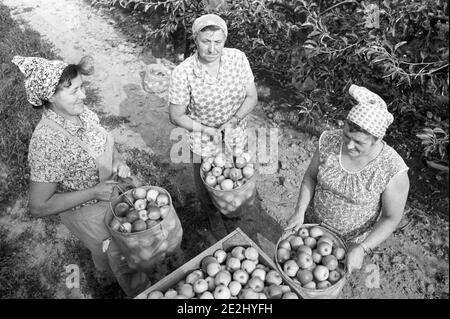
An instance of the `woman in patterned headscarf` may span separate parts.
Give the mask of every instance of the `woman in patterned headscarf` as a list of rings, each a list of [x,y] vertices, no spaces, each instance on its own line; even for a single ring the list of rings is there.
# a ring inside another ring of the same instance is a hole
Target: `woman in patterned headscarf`
[[[26,77],[24,82],[28,101],[35,107],[44,107],[42,117],[31,137],[29,148],[30,181],[29,204],[31,214],[36,217],[44,217],[58,214],[63,224],[77,237],[82,241],[91,252],[95,267],[104,275],[98,278],[107,278],[112,272],[127,294],[132,295],[136,293],[136,283],[141,284],[143,288],[148,283],[145,275],[128,270],[120,259],[117,247],[112,243],[105,254],[102,243],[111,236],[104,222],[104,217],[109,205],[110,198],[117,183],[112,179],[113,173],[123,178],[129,177],[131,171],[115,148],[113,138],[100,124],[97,115],[86,107],[82,101],[86,98],[82,76],[93,73],[92,58],[84,57],[79,64],[70,64],[56,60],[51,61],[43,58],[15,56],[12,61]]]
[[[347,265],[350,272],[354,269],[360,269],[365,255],[388,238],[397,227],[402,217],[409,189],[408,168],[398,153],[383,141],[386,130],[393,121],[393,116],[388,111],[385,102],[376,94],[363,87],[350,85],[349,94],[359,102],[349,113],[343,130],[327,131],[320,136],[318,147],[304,176],[294,214],[289,220],[287,229],[292,228],[298,229],[305,221],[312,223],[322,223],[335,229],[351,246],[347,256]],[[313,198],[312,210],[306,209]]]

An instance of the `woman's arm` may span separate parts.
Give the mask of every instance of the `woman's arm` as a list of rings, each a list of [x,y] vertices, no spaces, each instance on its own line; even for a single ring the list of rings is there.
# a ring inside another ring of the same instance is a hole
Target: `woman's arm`
[[[91,200],[110,200],[111,195],[117,182],[113,181],[104,181],[91,188],[83,190],[65,193],[56,193],[57,183],[34,182],[30,181],[29,202],[30,213],[35,217],[43,217],[51,215],[58,214]]]
[[[360,269],[365,253],[364,249],[372,249],[376,247],[386,240],[395,230],[401,220],[408,195],[410,185],[407,170],[399,173],[390,181],[382,195],[382,214],[380,218],[375,224],[373,229],[367,237],[361,244],[354,247],[349,253],[347,257],[347,266],[350,273],[352,269]]]
[[[319,163],[319,148],[317,148],[310,163],[306,172],[303,178],[297,203],[295,209],[294,213],[288,221],[288,225],[286,229],[294,228],[296,231],[303,224],[304,220],[304,215],[308,206],[310,202],[314,196],[317,182],[317,178]]]
[[[117,174],[118,176],[122,178],[126,178],[130,176],[131,175],[131,171],[127,164],[123,161],[121,154],[120,154],[117,149],[114,145],[113,152],[113,157],[112,166],[113,174]]]

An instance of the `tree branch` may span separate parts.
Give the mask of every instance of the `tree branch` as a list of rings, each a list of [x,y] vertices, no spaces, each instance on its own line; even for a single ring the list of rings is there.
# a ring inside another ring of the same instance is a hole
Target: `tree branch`
[[[320,16],[324,14],[329,11],[330,11],[339,6],[344,4],[351,3],[355,3],[355,1],[353,0],[348,0],[350,1],[345,1],[338,3],[334,5],[329,8],[325,9],[323,12],[319,13],[319,17]]]

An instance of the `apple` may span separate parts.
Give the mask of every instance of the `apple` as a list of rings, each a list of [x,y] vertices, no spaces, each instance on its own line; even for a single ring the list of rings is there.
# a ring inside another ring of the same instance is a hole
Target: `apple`
[[[278,285],[276,284],[272,284],[274,285],[270,285],[268,289],[268,295],[270,299],[281,299],[281,298],[283,294],[282,288]]]
[[[284,240],[280,241],[280,242],[278,246],[280,248],[284,248],[290,250],[291,250],[291,246],[289,241],[287,240]]]
[[[148,202],[155,202],[157,197],[159,194],[159,192],[155,189],[151,189],[147,191],[146,198]]]
[[[121,230],[126,233],[130,233],[132,228],[132,224],[130,222],[126,222],[122,224],[122,226]]]
[[[224,285],[218,285],[215,289],[213,294],[215,299],[230,299],[231,295],[231,293],[228,287]]]
[[[231,252],[231,256],[236,258],[240,260],[240,261],[245,259],[245,254],[244,256],[245,248],[241,246],[237,246],[233,248]]]
[[[317,265],[313,272],[314,277],[318,282],[327,280],[329,276],[329,272],[328,268],[322,265]]]
[[[206,272],[208,275],[209,276],[214,277],[219,271],[220,273],[221,267],[219,263],[218,263],[211,263],[206,266]]]
[[[312,251],[311,247],[304,245],[302,245],[297,248],[297,253],[301,253],[302,252],[307,254],[311,256],[312,256]]]
[[[110,223],[110,228],[114,230],[115,231],[119,231],[119,230],[122,226],[121,222],[116,218],[113,218]]]
[[[245,258],[246,258],[250,260],[258,261],[259,255],[259,254],[256,248],[252,247],[249,247],[245,249],[244,254]]]
[[[297,295],[298,294],[296,294],[292,292],[286,292],[288,293],[284,293],[282,297],[282,299],[299,299]]]
[[[233,181],[230,179],[224,179],[221,183],[220,185],[222,189],[222,190],[226,190],[227,191],[233,189]]]
[[[341,277],[340,273],[337,271],[336,270],[332,270],[332,272],[331,270],[329,274],[328,281],[332,284],[333,284],[337,282],[338,282]]]
[[[221,186],[218,184],[214,186],[214,189],[219,190],[219,191],[222,190]]]
[[[256,266],[256,262],[251,260],[246,259],[241,262],[241,269],[245,271],[249,274],[250,274],[255,270]]]
[[[266,283],[272,285],[281,285],[282,283],[282,278],[278,272],[274,270],[269,270],[271,271],[267,272],[265,280]]]
[[[115,215],[119,217],[124,217],[128,211],[129,211],[130,207],[127,203],[123,202],[120,202],[115,206],[114,211]]]
[[[307,228],[300,228],[298,232],[298,235],[303,238],[309,237],[309,232]]]
[[[226,265],[228,270],[233,271],[237,270],[241,268],[241,262],[238,258],[232,257],[227,260]]]
[[[277,251],[277,256],[278,260],[280,263],[284,263],[286,260],[290,259],[290,250],[289,250],[285,248],[279,248]]]
[[[155,220],[147,219],[146,222],[147,225],[147,229],[149,229],[158,224],[159,223]]]
[[[344,248],[335,246],[336,247],[334,247],[332,252],[335,257],[339,260],[342,260],[345,256],[345,250]]]
[[[210,171],[212,167],[211,163],[207,161],[204,161],[201,165],[201,171],[206,173]]]
[[[193,286],[190,284],[186,283],[179,287],[178,292],[179,295],[183,295],[188,298],[190,298],[194,297],[195,293],[194,292]]]
[[[145,210],[140,210],[139,212],[138,210],[139,219],[143,220],[145,222],[148,218],[147,211]]]
[[[327,255],[322,258],[322,265],[326,266],[330,271],[337,269],[338,265],[338,261],[337,258],[333,255]]]
[[[221,249],[214,251],[214,256],[217,260],[217,262],[221,264],[222,263],[226,260],[227,255],[225,251]]]
[[[208,282],[204,279],[198,279],[198,280],[194,282],[193,287],[194,292],[200,294],[208,290]]]
[[[225,270],[224,271],[220,271],[220,272],[216,274],[214,284],[215,282],[216,288],[220,285],[228,286],[228,285],[231,281],[231,273]]]
[[[145,198],[143,199],[137,199],[134,204],[134,207],[137,211],[146,209],[147,203],[146,199]]]
[[[320,237],[317,242],[317,246],[318,245],[323,242],[325,242],[329,244],[331,246],[333,246],[334,245],[333,240],[329,237],[325,235],[321,237]]]
[[[316,246],[317,242],[315,238],[311,237],[306,237],[304,240],[304,244],[312,249],[314,249]]]
[[[259,299],[259,293],[258,293],[253,290],[249,288],[245,288],[247,289],[242,289],[240,295],[240,299]]]
[[[303,269],[305,269],[309,268],[313,264],[313,260],[311,256],[303,252],[302,252],[298,254],[296,261],[299,267]]]
[[[220,153],[219,154],[218,153],[214,159],[214,165],[218,167],[224,167],[224,166],[226,162],[226,156],[224,154]]]
[[[137,219],[132,225],[132,227],[131,231],[134,232],[139,232],[147,229],[147,225],[146,222],[141,219]]]
[[[214,296],[210,291],[206,291],[202,293],[200,297],[200,299],[214,299]]]
[[[256,277],[252,277],[248,282],[248,284],[249,288],[250,288],[256,292],[262,292],[264,287],[264,281],[260,279],[262,278]]]
[[[254,174],[254,168],[250,166],[244,166],[246,167],[242,168],[242,172],[243,176],[244,177],[248,179],[250,179]]]
[[[316,269],[317,264],[313,262],[310,267],[306,268],[307,270],[314,271],[315,267]]]
[[[249,279],[249,274],[245,271],[241,269],[237,269],[233,274],[233,280],[238,282],[242,285],[248,284],[247,283]]]
[[[133,197],[136,199],[145,199],[146,197],[147,192],[145,188],[137,187],[139,188],[135,188],[132,192]]]
[[[244,167],[247,163],[247,161],[244,157],[240,156],[237,156],[235,162],[235,166],[240,169]]]
[[[318,283],[317,284],[317,289],[325,289],[330,287],[333,285],[327,280],[323,281],[322,281]]]
[[[165,205],[169,205],[170,200],[168,195],[166,194],[159,194],[156,199],[156,204],[160,207]]]
[[[222,182],[223,180],[224,182],[225,178],[223,175],[221,175],[217,177],[216,180],[216,181],[219,186]]]
[[[229,290],[230,290],[231,296],[237,296],[241,290],[242,288],[242,286],[240,282],[236,281],[231,281],[228,286]]]
[[[161,212],[159,207],[152,205],[147,209],[147,215],[149,219],[154,220],[158,220],[161,216]]]
[[[230,179],[233,181],[237,181],[243,178],[242,173],[240,169],[236,168],[231,168],[229,174]]]
[[[322,236],[324,235],[324,233],[322,229],[316,226],[314,226],[309,229],[309,236],[314,238],[317,239]]]
[[[165,295],[160,291],[156,290],[151,292],[147,295],[147,299],[159,299],[163,297]]]
[[[309,282],[303,286],[303,288],[310,289],[316,289],[316,282],[312,281]]]
[[[201,262],[200,265],[201,270],[206,273],[207,271],[207,266],[211,263],[218,263],[216,258],[210,255],[205,257],[204,257]]]
[[[299,269],[297,262],[291,259],[287,261],[286,261],[283,267],[284,272],[290,277],[295,277],[297,272]]]
[[[256,268],[252,273],[251,275],[252,279],[254,277],[259,277],[264,283],[266,276],[266,270],[261,268]]]
[[[259,292],[259,296],[258,299],[268,299],[267,295],[265,293],[261,292],[260,294]]]
[[[168,215],[170,211],[171,207],[169,205],[165,205],[160,207],[160,217],[163,219],[165,219]]]
[[[214,291],[216,285],[215,284],[215,278],[213,276],[209,276],[205,278],[205,279],[208,284],[208,290],[210,291]]]
[[[185,281],[185,283],[193,285],[192,284],[199,279],[202,279],[204,277],[202,271],[198,269],[199,270],[195,270],[186,276]]]
[[[294,250],[301,246],[302,245],[304,245],[303,239],[299,236],[293,236],[290,240],[289,242],[292,249]]]
[[[302,285],[304,285],[312,281],[314,278],[312,271],[305,269],[300,269],[297,273],[296,277]]]
[[[317,245],[317,250],[322,256],[326,256],[331,254],[332,250],[332,246],[327,242],[322,242]]]
[[[139,219],[139,216],[138,211],[134,210],[131,210],[127,213],[126,217],[126,221],[130,223],[130,224],[132,223],[138,219]]]
[[[170,289],[165,292],[164,297],[169,298],[167,299],[172,299],[176,297],[178,295],[177,291],[173,289]]]
[[[222,171],[223,171],[221,167],[215,167],[211,170],[213,177],[214,175],[217,179],[217,177],[222,175]]]
[[[207,176],[205,180],[206,184],[210,186],[211,187],[217,186],[216,185],[216,177],[212,175],[208,175],[210,176]]]
[[[318,249],[314,249],[312,252],[312,258],[314,262],[314,263],[318,264],[320,263],[322,259],[322,255],[316,250]]]

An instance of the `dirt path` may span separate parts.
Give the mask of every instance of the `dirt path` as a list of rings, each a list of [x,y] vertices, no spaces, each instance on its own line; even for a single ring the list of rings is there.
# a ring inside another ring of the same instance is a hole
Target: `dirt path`
[[[149,68],[140,54],[140,48],[130,42],[114,27],[115,22],[106,16],[98,14],[82,0],[3,0],[4,4],[10,7],[14,18],[23,20],[55,46],[55,51],[67,61],[76,62],[85,54],[93,55],[96,65],[96,73],[88,80],[97,88],[102,99],[100,110],[111,115],[128,117],[129,122],[114,128],[113,133],[117,143],[127,148],[136,148],[159,155],[176,173],[172,178],[188,196],[192,196],[190,166],[170,163],[168,154],[173,143],[168,136],[174,127],[168,120],[165,93],[157,95],[146,93],[141,86],[140,72]],[[343,298],[431,298],[448,297],[448,222],[440,220],[430,220],[427,213],[412,209],[405,219],[413,221],[410,225],[387,241],[367,264],[373,263],[378,266],[381,276],[381,288],[376,288],[365,285],[367,274],[363,271],[352,277],[343,294]],[[250,214],[239,226],[252,237],[270,254],[283,226],[294,207],[302,177],[315,147],[316,139],[288,128],[279,128],[278,156],[274,156],[271,163],[260,168],[257,185],[261,206],[258,214]],[[250,126],[271,128],[275,126],[264,116],[260,104],[250,118]],[[24,220],[15,224],[18,233],[31,224],[38,228],[43,226],[34,221]],[[81,293],[77,295],[72,292],[60,291],[57,295],[61,297],[91,297]],[[57,234],[67,239],[68,234],[58,227]],[[15,214],[22,209],[19,204]],[[10,223],[2,219],[1,224]]]

